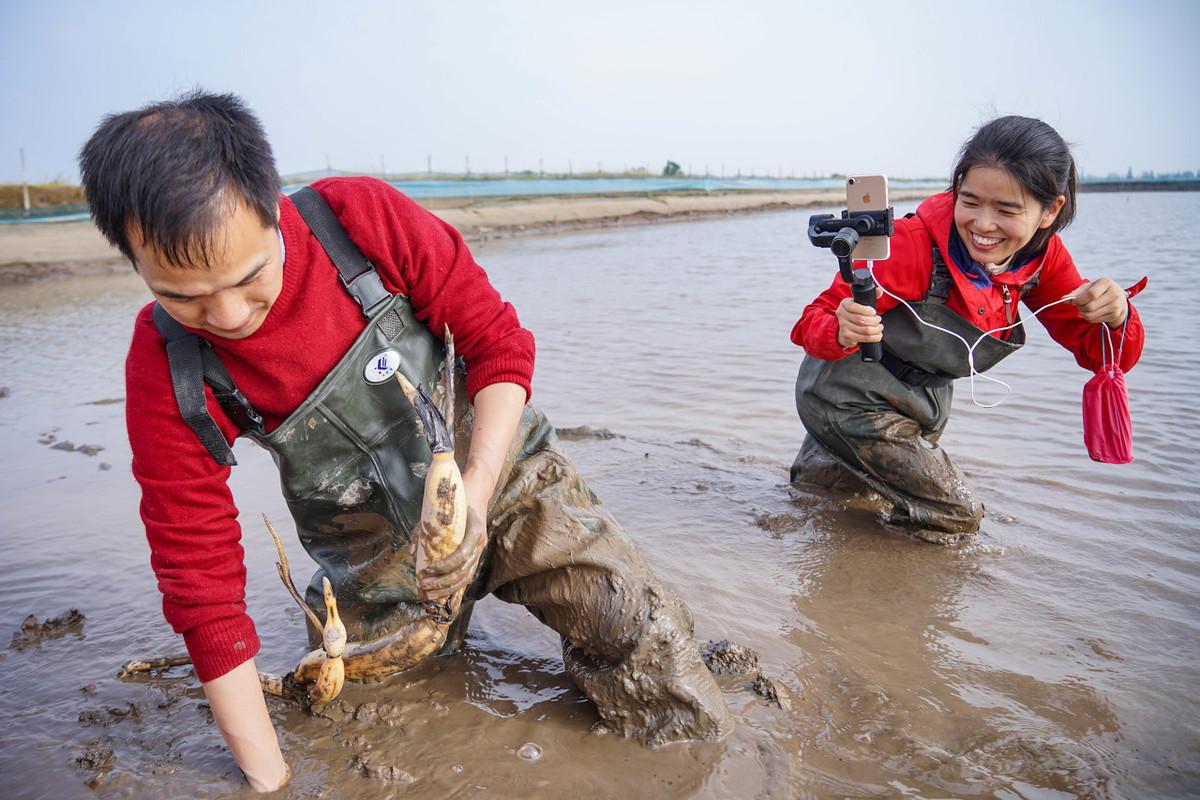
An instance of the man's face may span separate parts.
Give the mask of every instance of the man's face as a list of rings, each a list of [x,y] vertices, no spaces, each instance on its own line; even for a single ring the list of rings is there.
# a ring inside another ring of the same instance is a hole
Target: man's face
[[[130,230],[130,240],[136,268],[155,298],[174,319],[186,326],[229,339],[243,339],[253,334],[261,326],[282,288],[282,252],[276,227],[264,227],[257,213],[239,200],[214,236],[213,256],[209,267],[180,266],[167,262],[157,250],[143,243],[137,229]]]

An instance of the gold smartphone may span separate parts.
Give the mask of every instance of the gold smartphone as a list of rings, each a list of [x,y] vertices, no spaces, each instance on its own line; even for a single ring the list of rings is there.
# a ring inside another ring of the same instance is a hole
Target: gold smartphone
[[[888,195],[887,176],[881,175],[849,176],[846,181],[847,195],[847,208],[849,212],[879,211],[888,209]],[[890,255],[890,238],[886,236],[863,236],[851,254],[853,260],[866,260],[877,261],[886,260]]]

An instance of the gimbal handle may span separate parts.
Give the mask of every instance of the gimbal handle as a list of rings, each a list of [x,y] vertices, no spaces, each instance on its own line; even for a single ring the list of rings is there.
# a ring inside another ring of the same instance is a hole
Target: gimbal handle
[[[815,215],[810,217],[808,235],[811,243],[819,247],[828,247],[838,259],[840,273],[844,281],[850,286],[855,303],[876,309],[876,284],[869,270],[865,268],[855,269],[851,255],[862,236],[891,236],[894,230],[893,209],[889,206],[886,210],[849,213],[843,210],[840,219],[831,214]],[[882,360],[882,347],[880,342],[864,342],[859,345],[861,358],[864,362],[877,363]]]

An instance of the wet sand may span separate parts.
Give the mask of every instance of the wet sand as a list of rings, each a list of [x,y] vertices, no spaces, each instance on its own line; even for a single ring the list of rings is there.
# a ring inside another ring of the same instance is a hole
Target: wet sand
[[[841,191],[821,191],[801,192],[742,192],[663,194],[631,196],[572,196],[485,198],[476,200],[432,199],[421,203],[461,232],[471,242],[504,237],[689,219],[836,203]],[[122,255],[106,242],[90,221],[53,223],[0,224],[0,285],[124,270],[129,265]],[[909,190],[893,193],[895,200],[911,199],[922,193]]]
[[[717,679],[738,726],[724,742],[651,748],[593,730],[598,716],[564,673],[558,639],[523,609],[488,597],[477,606],[463,651],[378,683],[348,685],[342,698],[316,715],[272,700],[270,709],[295,776],[285,798],[472,797],[791,797],[1174,798],[1200,795],[1200,453],[1191,434],[1188,400],[1199,392],[1200,357],[1190,338],[1200,306],[1185,284],[1200,253],[1195,242],[1166,234],[1200,217],[1200,194],[1085,195],[1066,241],[1085,275],[1130,283],[1149,269],[1151,286],[1137,301],[1151,329],[1146,355],[1129,377],[1136,461],[1118,466],[1089,462],[1081,440],[1078,397],[1088,375],[1034,323],[1026,349],[994,371],[1015,390],[997,409],[976,408],[961,381],[944,443],[988,505],[982,531],[966,548],[943,548],[909,540],[881,522],[879,504],[870,496],[795,491],[785,475],[802,437],[791,389],[801,355],[786,336],[800,309],[834,276],[833,258],[805,242],[806,211],[753,214],[697,222],[481,242],[475,254],[539,341],[533,401],[569,433],[563,446],[659,576],[691,606],[700,643],[723,665]],[[149,299],[136,276],[125,271],[0,290],[0,529],[8,546],[0,599],[0,635],[22,643],[0,651],[0,777],[10,798],[248,797],[188,667],[122,681],[116,671],[131,658],[182,652],[182,644],[164,622],[138,512],[124,431],[123,360],[135,312]],[[249,608],[263,642],[258,667],[284,672],[308,649],[305,620],[280,586],[259,512],[288,519],[268,454],[243,441],[230,483],[244,524]],[[1127,232],[1131,217],[1164,227],[1142,233],[1172,244],[1151,262]],[[311,566],[294,536],[281,526],[297,579]],[[723,640],[754,650],[755,659],[718,644]],[[995,387],[980,385],[981,400],[998,400]]]

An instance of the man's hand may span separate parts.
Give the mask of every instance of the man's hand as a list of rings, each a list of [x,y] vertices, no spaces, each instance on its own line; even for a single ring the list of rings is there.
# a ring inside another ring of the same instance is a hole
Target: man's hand
[[[466,465],[462,472],[467,510],[466,532],[460,547],[446,559],[426,565],[417,575],[420,590],[430,599],[444,599],[470,584],[487,544],[487,510],[506,456],[515,435],[526,397],[525,389],[513,383],[494,383],[478,391],[474,399],[475,415]]]
[[[1089,323],[1103,322],[1112,328],[1118,328],[1125,320],[1128,313],[1128,301],[1126,293],[1111,278],[1102,278],[1093,282],[1086,282],[1072,293],[1070,302],[1079,308],[1080,316]]]
[[[437,600],[444,600],[470,584],[487,544],[487,535],[486,526],[472,508],[468,506],[465,534],[462,542],[457,550],[445,559],[428,564],[417,576],[421,592],[426,598]]]
[[[496,477],[489,468],[478,460],[469,457],[467,466],[462,475],[467,509],[464,538],[458,549],[445,559],[428,564],[417,576],[420,588],[424,595],[430,599],[441,600],[452,596],[455,592],[471,583],[479,561],[486,548],[488,535],[485,522],[488,504],[495,485]]]

